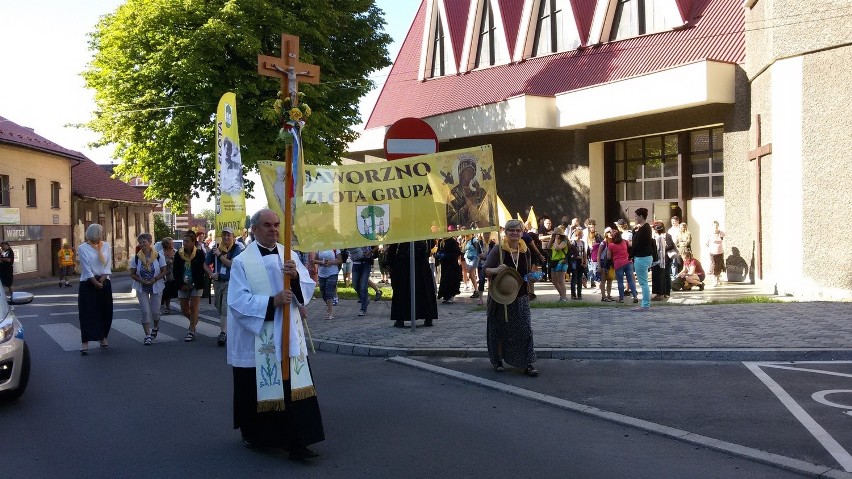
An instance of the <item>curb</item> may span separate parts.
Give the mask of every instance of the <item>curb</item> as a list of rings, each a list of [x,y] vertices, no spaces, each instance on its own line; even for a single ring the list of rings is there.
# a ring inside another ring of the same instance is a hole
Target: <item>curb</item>
[[[536,348],[536,354],[539,359],[575,359],[598,360],[611,359],[634,360],[680,360],[703,361],[813,361],[852,360],[852,349],[812,349],[808,348],[792,349],[781,348],[747,349],[605,349]],[[371,345],[314,339],[315,350],[348,355],[378,357],[454,357],[459,358],[488,357],[487,348],[414,348]]]
[[[757,462],[816,478],[852,478],[852,474],[833,468],[720,440],[621,414],[612,412],[513,386],[445,368],[402,357],[392,357],[389,361],[467,382],[552,406],[569,411],[644,431],[675,440],[719,451]]]

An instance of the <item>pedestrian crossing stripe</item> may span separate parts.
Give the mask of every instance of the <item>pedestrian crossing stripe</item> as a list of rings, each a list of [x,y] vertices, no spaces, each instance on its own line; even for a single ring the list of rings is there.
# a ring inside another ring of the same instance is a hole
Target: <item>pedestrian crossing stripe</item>
[[[45,333],[65,351],[78,351],[81,346],[81,330],[73,324],[65,322],[39,325]],[[140,322],[122,318],[115,318],[112,323],[111,332],[115,331],[129,337],[140,344],[144,343],[144,332]],[[210,324],[204,321],[199,321],[196,328],[196,334],[211,338],[217,338],[220,332],[219,326]],[[160,322],[165,322],[183,328],[188,328],[188,321],[184,316],[178,315],[161,316]],[[177,339],[160,331],[153,344],[160,342],[168,342],[177,341]],[[205,315],[200,315],[207,319],[219,321],[218,319]]]
[[[140,323],[124,319],[114,319],[112,325],[112,330],[120,332],[132,338],[141,344],[144,344],[145,335]],[[177,339],[161,332],[160,331],[153,343],[162,342],[175,341]]]
[[[200,335],[213,338],[218,337],[220,330],[218,325],[215,326],[205,322],[199,321],[196,327],[196,334],[200,334]],[[165,322],[188,329],[188,320],[186,317],[177,315],[170,315],[166,316],[161,316],[160,322]]]

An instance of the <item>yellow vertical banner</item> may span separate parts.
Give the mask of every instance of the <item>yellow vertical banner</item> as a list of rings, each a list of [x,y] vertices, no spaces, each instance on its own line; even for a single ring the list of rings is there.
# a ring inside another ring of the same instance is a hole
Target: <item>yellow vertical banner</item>
[[[496,183],[491,145],[420,156],[385,162],[338,166],[304,165],[296,193],[296,215],[294,219],[294,233],[300,250],[308,251],[402,242],[498,230]],[[269,206],[281,216],[283,195],[287,190],[284,184],[284,163],[263,161],[258,163]]]
[[[219,236],[223,227],[233,228],[235,235],[239,235],[244,227],[246,214],[245,198],[238,128],[235,93],[227,92],[221,98],[217,109],[216,120],[216,171],[217,185],[216,206],[214,228]]]

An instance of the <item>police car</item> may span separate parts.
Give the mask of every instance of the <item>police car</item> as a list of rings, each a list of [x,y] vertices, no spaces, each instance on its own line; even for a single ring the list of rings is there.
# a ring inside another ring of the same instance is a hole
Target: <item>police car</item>
[[[5,295],[0,295],[0,348],[0,400],[13,400],[19,398],[27,387],[30,373],[30,357],[28,348],[24,340],[24,334],[23,327],[16,317],[10,304],[28,304],[34,299],[32,293],[15,292],[9,301]]]

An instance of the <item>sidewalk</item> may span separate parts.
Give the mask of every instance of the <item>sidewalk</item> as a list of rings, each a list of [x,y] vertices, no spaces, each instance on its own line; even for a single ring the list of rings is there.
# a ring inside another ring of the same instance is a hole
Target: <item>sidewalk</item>
[[[628,300],[623,304],[600,302],[599,290],[585,289],[582,302],[586,307],[577,307],[580,301],[571,301],[566,308],[532,308],[532,326],[537,356],[543,359],[679,359],[702,360],[829,360],[852,359],[852,303],[828,302],[795,302],[713,305],[706,302],[748,296],[769,296],[753,286],[729,283],[717,288],[708,288],[703,292],[674,292],[668,302],[653,302],[649,312],[632,312],[633,303]],[[463,292],[453,304],[438,303],[438,317],[433,327],[423,327],[420,320],[416,329],[391,327],[390,301],[370,302],[367,317],[358,317],[359,304],[353,300],[343,300],[334,310],[335,320],[325,320],[325,303],[315,299],[308,305],[309,325],[315,346],[319,350],[348,354],[378,356],[423,356],[487,357],[485,337],[487,313]],[[558,297],[552,285],[539,283],[536,287],[537,303],[555,303]]]
[[[582,301],[571,301],[563,308],[532,308],[532,327],[537,356],[542,359],[664,359],[711,360],[852,360],[852,302],[793,302],[769,295],[752,285],[727,283],[718,288],[708,288],[704,291],[674,292],[668,302],[653,302],[649,312],[632,312],[633,304],[628,300],[623,304],[600,302],[599,290],[585,289]],[[426,356],[487,357],[485,337],[487,312],[463,291],[451,305],[438,302],[438,317],[433,327],[423,327],[419,320],[416,329],[392,327],[389,300],[371,301],[366,317],[357,317],[360,306],[356,300],[342,300],[334,309],[335,320],[325,320],[325,303],[315,298],[308,306],[310,333],[317,350],[365,356]],[[782,300],[778,303],[736,304],[705,304],[710,301],[735,299],[746,296],[767,296]],[[15,281],[14,290],[25,291],[28,287],[58,286],[58,277]],[[558,296],[550,283],[536,283],[538,299],[532,303],[556,303]],[[212,305],[202,300],[201,311],[205,315],[218,316]],[[78,281],[76,277],[70,280],[76,291]]]

